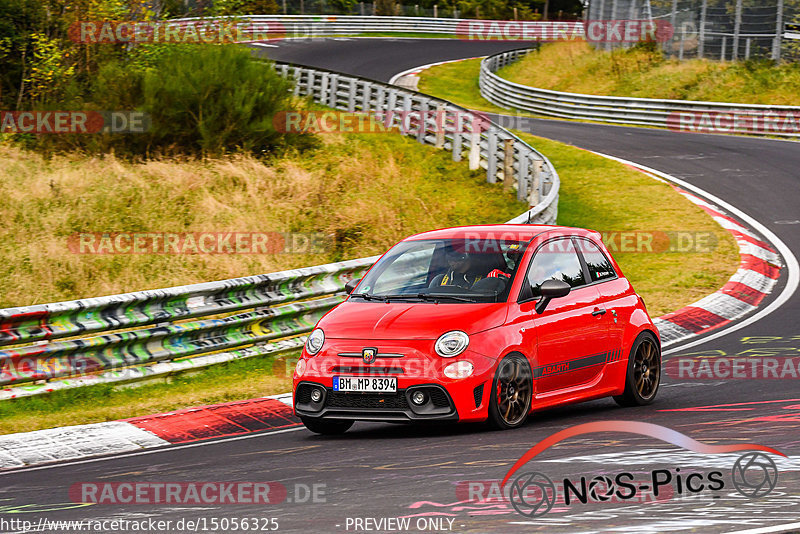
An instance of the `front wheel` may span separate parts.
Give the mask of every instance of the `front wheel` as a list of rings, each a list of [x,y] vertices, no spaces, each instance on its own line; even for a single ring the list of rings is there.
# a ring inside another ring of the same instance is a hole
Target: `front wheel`
[[[625,382],[625,389],[622,395],[614,396],[614,400],[621,406],[625,407],[647,405],[654,401],[660,384],[661,370],[661,358],[660,349],[654,335],[649,332],[642,332],[634,342],[629,356]]]
[[[348,430],[353,425],[354,421],[342,420],[333,420],[329,421],[318,419],[303,417],[301,418],[302,423],[312,432],[323,435],[337,435],[342,434]]]
[[[512,354],[504,358],[499,364],[493,381],[489,404],[489,416],[488,420],[491,426],[502,430],[516,428],[523,425],[531,408],[533,386],[531,369],[526,358],[520,355]]]

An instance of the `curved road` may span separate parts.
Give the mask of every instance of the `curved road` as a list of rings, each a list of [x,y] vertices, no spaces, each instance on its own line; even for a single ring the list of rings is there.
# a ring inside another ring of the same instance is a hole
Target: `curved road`
[[[322,438],[301,428],[135,454],[0,474],[0,513],[17,512],[19,518],[173,519],[276,517],[283,532],[302,532],[730,532],[763,527],[759,532],[798,530],[800,503],[800,389],[797,380],[675,380],[667,376],[657,404],[637,409],[619,409],[609,398],[534,415],[524,428],[511,432],[489,432],[478,426],[424,427],[360,424],[341,438]],[[545,120],[529,121],[533,133],[640,163],[681,178],[731,203],[766,226],[800,257],[800,145],[790,142]],[[531,519],[517,513],[505,500],[491,499],[509,467],[530,447],[551,434],[577,424],[614,419],[661,424],[707,444],[756,443],[772,447],[791,457],[777,462],[778,484],[766,498],[748,499],[734,490],[732,466],[740,454],[698,454],[655,439],[630,434],[604,433],[571,438],[551,448],[522,470],[543,472],[558,485],[567,477],[576,485],[595,476],[629,472],[640,488],[637,498],[605,500],[602,494],[584,504],[558,502],[547,515]],[[387,39],[287,42],[264,50],[270,57],[351,73],[386,81],[396,72],[435,61],[488,54],[517,44]],[[290,499],[269,507],[248,505],[205,506],[97,505],[87,508],[70,507],[67,491],[73,482],[266,481],[283,482]],[[733,354],[800,356],[800,294],[796,294],[778,310],[755,324],[692,348],[673,352],[668,358],[699,352],[714,359]],[[696,472],[705,481],[715,469],[724,474],[723,491],[690,491],[676,480]],[[405,517],[412,518],[409,528],[397,530],[395,524],[355,523],[355,519]],[[656,501],[643,485],[655,476],[673,479]],[[785,268],[771,299],[787,284]],[[317,502],[304,496],[316,484]]]

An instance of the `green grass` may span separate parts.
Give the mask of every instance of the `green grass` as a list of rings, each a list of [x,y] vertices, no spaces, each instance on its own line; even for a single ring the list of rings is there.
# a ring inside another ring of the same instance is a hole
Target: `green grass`
[[[478,84],[481,58],[476,58],[434,66],[421,72],[418,87],[419,92],[446,99],[469,109],[498,113],[508,113],[508,110],[501,108],[490,103],[481,96]]]
[[[634,47],[627,50],[599,51],[584,42],[575,41],[543,44],[539,51],[533,52],[521,60],[500,70],[498,74],[507,79],[524,85],[553,90],[598,95],[782,105],[800,105],[800,64],[786,63],[777,66],[767,61],[723,62],[708,60],[686,60],[666,59],[660,51],[646,47]]]

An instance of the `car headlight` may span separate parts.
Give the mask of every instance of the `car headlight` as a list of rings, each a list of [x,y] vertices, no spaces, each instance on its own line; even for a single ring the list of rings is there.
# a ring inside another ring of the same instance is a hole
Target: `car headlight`
[[[448,358],[456,356],[462,353],[467,347],[469,343],[469,337],[464,331],[450,331],[440,336],[435,343],[435,350],[438,355],[442,357]]]
[[[321,349],[323,345],[325,339],[324,334],[322,330],[316,327],[309,336],[305,344],[305,348],[308,354],[313,356],[318,353]]]
[[[462,360],[460,361],[454,362],[445,367],[443,372],[446,377],[453,379],[467,378],[473,373],[474,367],[471,362]]]
[[[306,361],[302,358],[297,361],[295,372],[298,377],[302,377],[304,374],[306,370]]]

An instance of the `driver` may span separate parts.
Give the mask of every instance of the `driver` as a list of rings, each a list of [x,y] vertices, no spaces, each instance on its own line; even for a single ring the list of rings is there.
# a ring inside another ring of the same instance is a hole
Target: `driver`
[[[440,286],[456,286],[466,289],[470,289],[476,282],[482,278],[480,275],[470,273],[473,261],[468,253],[455,251],[449,251],[446,255],[446,260],[448,264],[449,268],[440,282]]]
[[[446,258],[449,268],[438,285],[445,286],[456,286],[466,289],[470,289],[480,280],[484,278],[510,278],[510,274],[496,268],[492,270],[485,276],[481,276],[474,271],[481,266],[475,266],[474,258],[470,254],[456,251],[450,251],[446,254]]]

